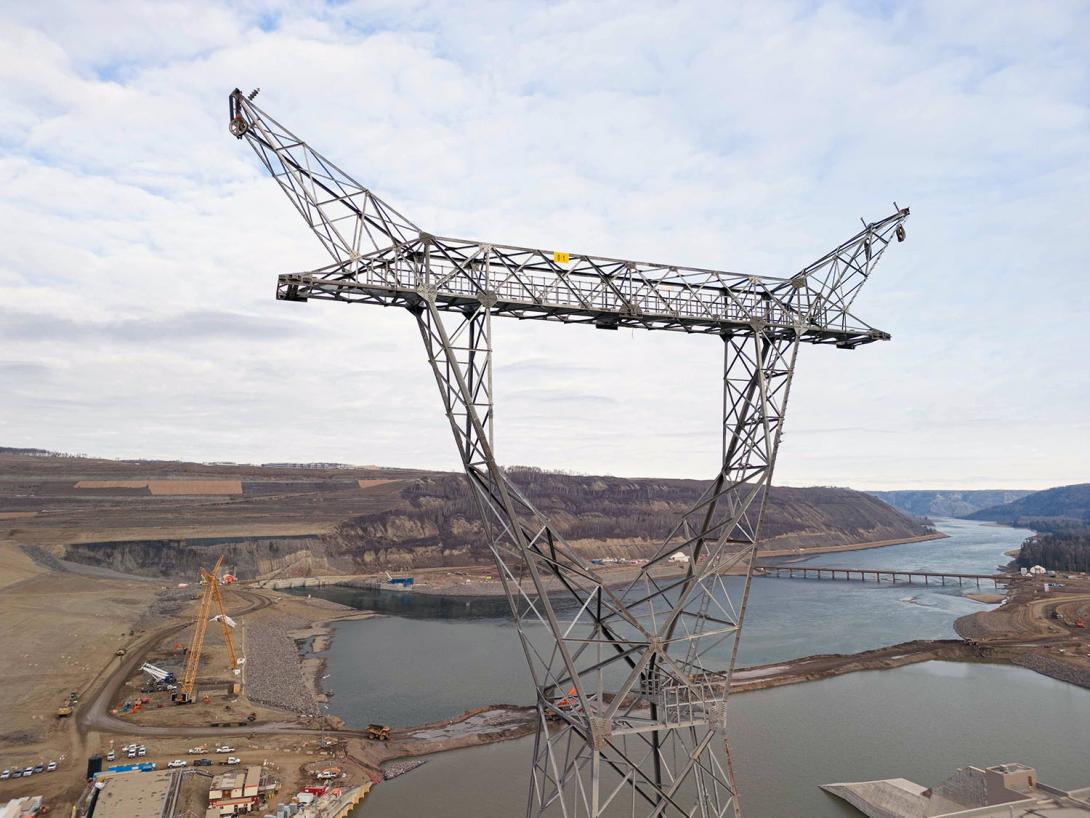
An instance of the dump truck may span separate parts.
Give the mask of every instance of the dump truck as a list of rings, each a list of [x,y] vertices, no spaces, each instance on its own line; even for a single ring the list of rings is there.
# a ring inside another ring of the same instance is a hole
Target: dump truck
[[[376,724],[369,724],[367,728],[367,733],[366,735],[368,739],[380,741],[388,741],[390,738],[390,729],[388,726]]]

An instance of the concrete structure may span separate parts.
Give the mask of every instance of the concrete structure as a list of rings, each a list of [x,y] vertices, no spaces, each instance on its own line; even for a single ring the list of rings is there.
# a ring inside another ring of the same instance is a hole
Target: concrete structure
[[[1044,575],[1047,571],[1043,566],[1039,565],[1035,565],[1028,569],[1028,573],[1032,575]]]
[[[99,774],[95,779],[95,786],[98,790],[91,813],[92,818],[170,818],[174,813],[180,791],[181,773],[173,770],[156,771],[131,771]]]
[[[277,804],[275,814],[276,818],[343,818],[348,818],[358,804],[362,802],[373,785],[368,781],[360,785],[347,788],[336,787],[322,788],[309,788],[298,793],[290,804]],[[274,814],[270,808],[269,815]]]
[[[841,798],[871,818],[1026,818],[1033,815],[1042,818],[1076,818],[1090,815],[1090,787],[1072,791],[1065,791],[1040,783],[1035,769],[1018,763],[1008,763],[982,769],[970,766],[961,768],[940,784],[930,789],[902,778],[862,782],[822,785],[824,790]]]

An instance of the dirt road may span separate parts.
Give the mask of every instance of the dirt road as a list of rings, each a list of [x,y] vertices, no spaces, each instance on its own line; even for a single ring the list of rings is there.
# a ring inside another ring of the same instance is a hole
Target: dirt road
[[[156,727],[137,724],[119,719],[110,714],[111,706],[124,682],[131,677],[144,662],[150,649],[154,646],[189,627],[190,622],[183,622],[150,632],[132,645],[115,668],[84,701],[76,711],[76,723],[78,732],[82,736],[93,730],[97,731],[146,735],[215,735],[229,731],[219,728],[191,728],[202,732],[189,732],[190,728]],[[233,593],[236,598],[246,599],[250,604],[233,614],[236,619],[272,605],[272,600],[261,594],[239,590]]]

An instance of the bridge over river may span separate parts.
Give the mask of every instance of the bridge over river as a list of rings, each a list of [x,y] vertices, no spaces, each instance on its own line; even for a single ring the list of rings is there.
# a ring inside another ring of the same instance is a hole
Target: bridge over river
[[[956,585],[975,584],[978,589],[982,583],[991,583],[994,588],[1011,583],[1011,576],[1007,574],[985,574],[894,569],[890,568],[860,568],[766,564],[756,564],[753,575],[776,578],[884,582],[907,584],[942,585]]]

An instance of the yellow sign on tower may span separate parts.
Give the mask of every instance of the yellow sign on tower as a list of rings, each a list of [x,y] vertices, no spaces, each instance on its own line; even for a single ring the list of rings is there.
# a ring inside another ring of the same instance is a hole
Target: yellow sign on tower
[[[557,263],[568,263],[570,259],[569,253],[565,252],[555,251],[553,253],[553,261]]]

